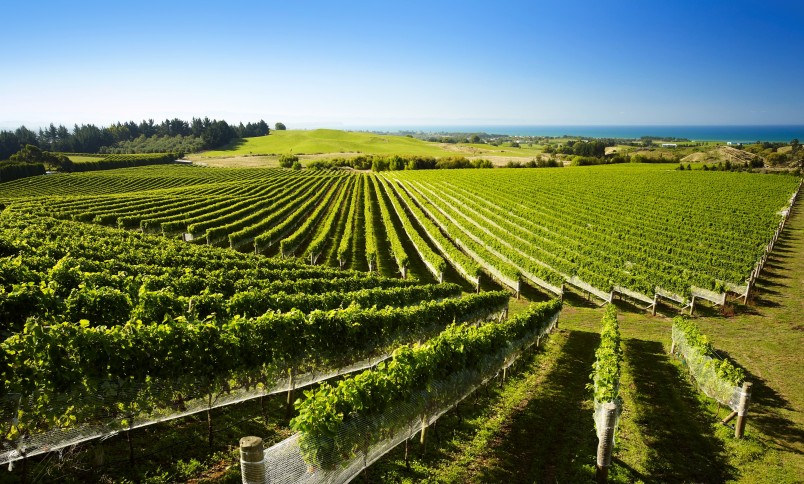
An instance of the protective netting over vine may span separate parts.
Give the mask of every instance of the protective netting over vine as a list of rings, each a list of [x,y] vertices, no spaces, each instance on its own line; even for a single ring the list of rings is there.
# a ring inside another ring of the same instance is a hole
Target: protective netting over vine
[[[603,438],[607,431],[606,417],[606,410],[605,405],[608,403],[613,403],[616,407],[616,416],[613,425],[613,434],[616,439],[616,431],[619,425],[620,418],[622,411],[622,403],[619,399],[612,402],[602,402],[594,401],[594,418],[596,433],[599,439]]]
[[[144,384],[128,384],[109,382],[99,386],[96,392],[73,392],[66,394],[43,391],[28,395],[8,394],[0,398],[0,423],[3,434],[13,437],[1,443],[0,464],[5,464],[23,458],[54,451],[93,440],[109,438],[122,432],[266,396],[301,388],[342,375],[371,368],[390,356],[387,351],[379,351],[369,357],[336,366],[307,364],[291,365],[280,363],[263,367],[249,374],[237,375],[210,385],[203,385],[198,382],[165,382],[151,381]],[[498,307],[466,315],[463,319],[469,323],[502,319],[507,313],[507,307]],[[418,336],[423,337],[437,333],[444,327],[436,325]],[[47,421],[31,421],[35,415],[50,415]],[[416,340],[409,337],[404,341]]]
[[[675,350],[695,380],[700,390],[710,397],[737,412],[742,389],[718,375],[715,366],[721,364],[719,360],[704,354],[688,342],[684,332],[674,324],[672,328],[672,337],[675,344]]]
[[[250,482],[246,476],[252,475],[254,465],[265,466],[266,482],[274,483],[347,483],[374,462],[399,444],[412,437],[459,403],[487,381],[512,364],[523,352],[534,344],[538,345],[544,335],[552,330],[558,318],[557,312],[542,327],[511,343],[502,351],[485,357],[478,370],[456,372],[449,378],[429,385],[405,401],[394,405],[380,414],[349,419],[340,426],[335,436],[314,440],[301,434],[297,434],[265,450],[265,457],[262,463],[242,463],[243,482]]]
[[[260,397],[288,391],[293,388],[300,388],[344,374],[369,368],[388,358],[387,353],[340,368],[314,370],[290,377],[287,373],[267,381],[236,388],[237,382],[229,382],[233,388],[206,394],[201,390],[191,393],[184,392],[169,383],[161,384],[157,383],[110,393],[85,393],[54,396],[43,393],[23,397],[18,394],[7,395],[0,403],[0,417],[4,425],[13,427],[19,420],[17,416],[40,411],[44,405],[50,415],[75,415],[75,407],[81,407],[80,423],[70,419],[60,422],[63,426],[44,432],[22,436],[14,442],[5,442],[0,458],[0,464],[78,444],[95,439],[111,437],[122,431],[138,428],[202,412],[211,409],[239,403]],[[144,406],[145,400],[155,404]],[[167,403],[160,406],[156,402]]]

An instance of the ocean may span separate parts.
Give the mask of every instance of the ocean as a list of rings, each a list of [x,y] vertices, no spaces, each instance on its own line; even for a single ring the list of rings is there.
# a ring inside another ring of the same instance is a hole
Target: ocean
[[[646,136],[685,138],[695,141],[718,141],[738,143],[751,143],[756,141],[789,142],[795,138],[804,141],[804,125],[695,125],[691,126],[655,125],[628,125],[616,126],[594,125],[587,126],[579,125],[464,125],[442,126],[382,126],[351,128],[345,129],[355,129],[393,132],[397,131],[475,133],[500,134],[512,136],[544,136],[559,137],[565,135],[595,138],[612,138],[635,139]]]

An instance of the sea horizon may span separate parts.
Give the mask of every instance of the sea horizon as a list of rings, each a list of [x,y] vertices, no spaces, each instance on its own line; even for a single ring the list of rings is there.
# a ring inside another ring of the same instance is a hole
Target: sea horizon
[[[752,143],[757,141],[770,142],[790,142],[793,138],[804,139],[804,125],[387,125],[383,126],[344,126],[339,129],[354,131],[412,132],[437,133],[481,133],[514,136],[541,136],[560,137],[565,135],[601,138],[637,139],[646,136],[668,138],[684,138],[694,141],[717,141],[737,143]]]

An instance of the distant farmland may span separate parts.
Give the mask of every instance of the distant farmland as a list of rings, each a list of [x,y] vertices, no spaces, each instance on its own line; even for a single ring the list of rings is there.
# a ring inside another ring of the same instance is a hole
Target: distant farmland
[[[513,157],[535,157],[541,154],[540,150],[524,147],[520,148],[463,143],[459,144],[433,143],[409,137],[324,129],[307,131],[303,130],[273,131],[267,136],[239,139],[226,147],[197,154],[193,158],[200,160],[212,158],[286,154],[305,155],[330,154],[334,156],[350,156],[360,154],[395,155],[412,155],[441,157],[445,156],[490,157],[498,156]]]

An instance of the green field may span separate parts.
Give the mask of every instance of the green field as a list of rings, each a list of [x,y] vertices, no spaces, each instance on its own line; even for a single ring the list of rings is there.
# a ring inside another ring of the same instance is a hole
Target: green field
[[[363,154],[390,155],[413,155],[439,157],[450,156],[481,157],[486,156],[531,157],[539,155],[541,150],[526,148],[497,147],[481,144],[449,144],[428,142],[409,137],[325,129],[309,130],[287,130],[273,131],[267,136],[241,139],[222,149],[208,151],[194,155],[193,159],[215,158],[226,157],[291,154],[300,155],[316,155],[325,154],[334,156]]]
[[[74,155],[70,155],[68,158],[75,163],[90,162],[96,162],[100,159],[102,159],[103,158],[96,155],[90,156]]]
[[[83,396],[102,387],[115,412],[104,411],[106,438],[72,448],[62,465],[53,467],[54,453],[28,458],[28,471],[58,481],[239,481],[238,437],[259,434],[271,446],[301,429],[325,429],[371,415],[441,381],[450,371],[492,379],[433,424],[423,447],[415,438],[382,458],[363,475],[368,482],[588,482],[594,474],[595,439],[589,375],[594,362],[604,301],[616,295],[624,349],[620,393],[624,404],[611,473],[614,482],[796,482],[804,471],[801,335],[804,279],[804,213],[797,205],[745,305],[738,294],[774,232],[800,180],[789,176],[675,170],[675,165],[624,165],[538,169],[475,169],[361,173],[350,170],[230,169],[167,165],[28,178],[0,184],[0,317],[3,393],[30,395],[18,422],[3,428],[4,451],[15,447],[24,432],[58,438],[75,426],[97,424],[97,405]],[[745,440],[737,441],[717,421],[718,406],[697,391],[680,362],[668,355],[671,320],[699,289],[728,295],[724,306],[698,300],[695,320],[721,354],[745,369],[756,387]],[[130,411],[136,423],[158,419],[185,406],[200,405],[276,382],[288,374],[337,368],[432,337],[439,352],[402,352],[391,378],[387,366],[332,381],[340,394],[315,385],[293,412],[283,392],[127,432]],[[494,356],[544,324],[544,315],[525,320],[529,303],[548,300],[559,290],[566,297],[559,330],[521,358],[505,378],[472,352],[485,347]],[[495,319],[482,328],[441,331],[450,323],[478,319]],[[662,294],[656,317],[641,309]],[[105,449],[107,465],[93,465],[99,448]],[[495,321],[506,300],[508,320]],[[26,479],[17,466],[9,481]]]

